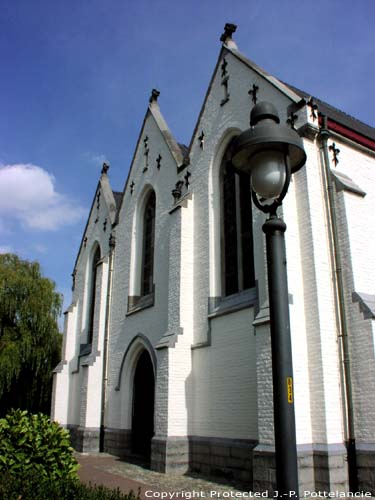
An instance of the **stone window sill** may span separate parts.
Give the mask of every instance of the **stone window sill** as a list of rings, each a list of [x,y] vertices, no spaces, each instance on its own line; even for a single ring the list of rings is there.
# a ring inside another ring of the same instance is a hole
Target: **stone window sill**
[[[75,374],[79,372],[81,366],[87,367],[93,365],[97,357],[100,356],[100,351],[93,349],[92,343],[88,343],[84,344],[80,344],[78,356],[76,359],[77,363],[75,367],[70,373]]]
[[[88,355],[91,354],[92,350],[92,343],[88,343],[84,344],[80,344],[79,357],[83,357]]]
[[[252,307],[256,305],[258,301],[257,291],[256,287],[225,297],[210,297],[208,307],[208,317],[209,319],[228,314],[247,308]]]
[[[154,306],[155,287],[151,293],[143,296],[128,296],[128,309],[126,315],[127,316],[134,314],[143,310]]]

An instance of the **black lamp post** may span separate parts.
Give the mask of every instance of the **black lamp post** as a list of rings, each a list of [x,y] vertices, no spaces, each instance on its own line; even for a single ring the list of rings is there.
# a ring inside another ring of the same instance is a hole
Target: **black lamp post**
[[[287,192],[292,174],[298,170],[305,164],[306,156],[301,139],[295,130],[281,124],[276,108],[270,103],[261,101],[252,109],[250,121],[251,128],[243,132],[234,142],[233,149],[232,163],[238,170],[250,174],[252,195],[255,205],[270,216],[262,227],[266,237],[269,297],[271,331],[275,442],[277,488],[279,496],[298,498],[298,476],[294,404],[292,353],[291,346],[285,247],[284,233],[287,225],[277,216],[277,209],[281,204]]]

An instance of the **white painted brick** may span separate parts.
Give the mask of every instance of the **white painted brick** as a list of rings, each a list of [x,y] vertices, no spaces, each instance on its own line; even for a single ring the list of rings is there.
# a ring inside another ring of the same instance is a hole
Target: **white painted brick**
[[[192,142],[189,167],[191,197],[173,211],[172,190],[178,180],[183,180],[187,169],[178,174],[176,163],[152,113],[147,113],[115,231],[116,235],[109,335],[108,398],[105,424],[109,427],[129,429],[131,425],[132,382],[141,343],[125,355],[135,337],[144,336],[154,348],[167,332],[180,332],[172,347],[156,350],[155,431],[157,437],[194,435],[258,440],[265,445],[274,443],[270,335],[268,324],[252,326],[257,310],[250,308],[212,319],[208,319],[208,299],[221,295],[220,246],[220,189],[218,177],[222,155],[231,137],[248,127],[251,102],[248,93],[250,83],[260,86],[259,99],[272,101],[280,111],[283,124],[290,100],[273,85],[233,56],[227,54],[230,100],[220,107],[224,92],[219,72],[214,79]],[[308,162],[294,177],[283,207],[283,215],[287,224],[286,244],[289,291],[293,298],[290,311],[295,387],[297,442],[301,444],[343,443],[344,434],[343,390],[336,316],[334,279],[325,187],[318,141],[304,139]],[[110,224],[103,232],[103,220],[111,214],[103,201],[98,211],[94,202],[87,228],[87,248],[82,247],[77,262],[76,284],[71,311],[67,313],[63,354],[66,362],[61,372],[55,375],[53,416],[63,423],[99,427],[107,291]],[[374,200],[375,180],[374,157],[335,137],[340,152],[338,170],[347,175],[368,194],[364,198],[352,193],[336,193],[351,353],[357,439],[363,443],[375,441],[375,357],[374,320],[364,318],[358,304],[352,302],[352,291],[374,294],[375,276]],[[140,232],[139,219],[143,194],[151,187],[156,192],[155,264],[154,268],[155,300],[153,307],[127,316],[128,296],[139,293]],[[99,277],[94,342],[99,353],[92,365],[77,370],[79,345],[87,341],[87,310],[90,268],[89,256],[95,241],[100,244],[104,258]],[[259,306],[267,301],[265,244],[262,226],[265,216],[253,207],[254,254]],[[146,171],[143,140],[148,135],[149,165]],[[301,110],[299,124],[312,120],[308,112]],[[193,345],[208,341],[211,330],[211,346],[192,349]],[[204,148],[200,148],[197,138],[203,129],[205,136]],[[162,156],[160,171],[155,167],[158,154]],[[133,194],[128,187],[132,181],[134,185]]]

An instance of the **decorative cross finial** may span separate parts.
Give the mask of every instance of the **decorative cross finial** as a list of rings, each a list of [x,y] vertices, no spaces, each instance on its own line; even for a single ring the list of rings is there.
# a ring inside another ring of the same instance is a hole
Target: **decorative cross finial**
[[[223,58],[223,61],[221,67],[221,77],[223,77],[227,75],[227,72],[226,68],[228,64],[225,58]]]
[[[186,188],[188,188],[190,183],[189,180],[189,179],[191,175],[189,171],[187,171],[185,177],[184,175],[185,183]]]
[[[221,81],[221,85],[223,86],[224,92],[224,98],[221,100],[220,105],[223,106],[229,99],[228,84],[229,80],[229,76],[226,67],[227,69],[227,64],[228,64],[224,56],[221,66],[221,76],[222,80]]]
[[[130,185],[130,194],[132,195],[134,191],[135,184],[133,180]]]
[[[311,110],[311,115],[310,115],[314,122],[318,117],[317,113],[318,107],[318,106],[315,102],[311,96],[307,103]]]
[[[227,41],[232,40],[232,34],[236,31],[237,27],[235,24],[230,23],[226,23],[224,29],[224,31],[220,38],[220,41],[224,43],[227,43]]]
[[[204,146],[204,139],[205,135],[203,131],[202,129],[202,131],[199,137],[198,138],[199,142],[199,146],[202,150]]]
[[[229,101],[230,96],[228,88],[229,76],[227,76],[223,78],[221,84],[223,86],[224,92],[224,98],[221,100],[220,105],[222,106],[227,102]]]
[[[175,187],[172,191],[172,196],[174,197],[175,203],[181,198],[182,192],[182,187],[184,183],[182,180],[181,180],[176,183]]]
[[[157,165],[157,169],[160,170],[162,157],[160,154],[160,152],[156,160]]]
[[[333,155],[333,161],[336,167],[339,162],[338,157],[338,153],[339,155],[340,151],[338,148],[337,149],[335,144],[333,141],[332,145],[329,146],[329,150],[332,151]]]
[[[71,276],[72,276],[72,286],[71,290],[73,291],[75,290],[76,274],[77,272],[75,268],[74,270]]]
[[[290,125],[293,130],[295,130],[295,123],[298,119],[298,115],[294,113],[292,113],[288,118],[286,122]]]
[[[148,142],[148,136],[146,135],[143,142],[144,142],[144,146],[145,150],[144,152],[145,158],[145,168],[144,166],[143,172],[147,171],[148,167],[148,157],[149,153]]]
[[[252,101],[255,105],[256,104],[258,99],[257,97],[257,93],[259,90],[259,86],[253,84],[252,89],[251,88],[248,92],[248,94],[252,96]]]
[[[149,103],[151,104],[155,102],[156,103],[158,98],[161,92],[156,89],[152,89],[152,91],[151,95],[149,99]]]
[[[101,174],[107,174],[108,171],[110,167],[110,165],[104,162],[102,168]]]
[[[115,246],[116,241],[115,237],[113,233],[111,233],[109,237],[109,245],[112,250]]]

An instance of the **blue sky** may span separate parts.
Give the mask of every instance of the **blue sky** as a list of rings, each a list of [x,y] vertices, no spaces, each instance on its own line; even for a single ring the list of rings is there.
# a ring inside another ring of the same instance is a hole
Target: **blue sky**
[[[375,77],[375,2],[371,0],[230,0],[173,0],[0,0],[0,251],[13,251],[24,258],[40,261],[45,274],[56,282],[58,290],[65,295],[65,307],[70,301],[71,274],[88,212],[104,160],[110,163],[111,185],[116,190],[122,191],[152,87],[161,90],[159,104],[169,126],[178,142],[189,143],[221,45],[219,39],[226,21],[239,25],[234,37],[241,52],[275,76],[322,99],[375,127],[375,103],[373,92]]]

